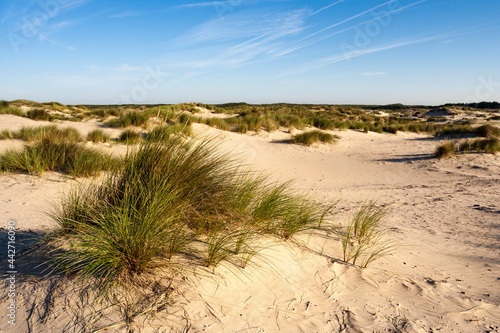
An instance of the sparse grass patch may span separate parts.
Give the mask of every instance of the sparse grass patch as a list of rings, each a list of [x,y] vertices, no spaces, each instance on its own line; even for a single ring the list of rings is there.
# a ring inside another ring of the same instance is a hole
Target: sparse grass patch
[[[4,131],[0,132],[0,140],[14,139],[13,138],[13,137],[12,133],[8,130],[2,130]]]
[[[139,143],[142,139],[142,135],[136,131],[132,130],[128,129],[130,130],[126,130],[121,133],[118,139],[119,142],[131,145]]]
[[[436,157],[440,159],[449,157],[455,153],[455,145],[454,143],[450,141],[451,142],[446,142],[442,144],[437,147],[435,153]]]
[[[487,138],[491,138],[500,136],[500,128],[498,128],[492,125],[488,124],[479,127],[475,129],[475,131],[476,135],[482,137]]]
[[[243,134],[248,132],[248,125],[245,123],[241,123],[240,125],[239,123],[235,129],[236,132],[241,133]]]
[[[342,237],[342,245],[343,261],[347,263],[351,261],[354,266],[357,262],[363,268],[378,258],[389,253],[393,246],[383,240],[384,229],[382,223],[383,218],[386,216],[386,209],[377,208],[373,202],[369,202],[361,207],[356,213],[352,219],[347,225]]]
[[[500,150],[500,139],[493,137],[492,138],[488,138],[471,140],[467,140],[461,143],[458,150],[461,152],[466,153],[474,151],[495,154]]]
[[[500,140],[494,136],[490,138],[486,138],[468,139],[464,141],[448,142],[436,148],[436,156],[440,158],[448,156],[455,153],[466,153],[475,152],[496,154],[500,149]]]
[[[315,143],[321,142],[324,143],[335,143],[340,137],[336,135],[332,135],[318,130],[314,130],[298,134],[293,136],[290,140],[291,143],[308,145],[309,146]]]

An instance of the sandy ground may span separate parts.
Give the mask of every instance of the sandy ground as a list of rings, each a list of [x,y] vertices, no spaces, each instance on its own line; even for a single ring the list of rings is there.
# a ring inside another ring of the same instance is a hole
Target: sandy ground
[[[472,154],[439,161],[431,156],[439,140],[423,135],[402,133],[394,135],[347,131],[335,132],[342,137],[337,144],[306,147],[280,143],[288,134],[280,132],[243,135],[220,131],[195,123],[195,132],[220,140],[222,147],[232,152],[255,170],[264,170],[279,180],[295,179],[294,188],[299,192],[312,192],[315,200],[327,204],[337,201],[335,223],[344,224],[358,206],[371,199],[390,210],[385,222],[389,230],[386,237],[398,245],[391,255],[382,258],[363,269],[339,263],[340,243],[316,238],[308,239],[310,248],[322,254],[306,250],[289,243],[274,243],[264,251],[271,259],[258,261],[243,271],[222,265],[212,274],[195,274],[184,276],[167,314],[158,317],[153,326],[141,327],[146,332],[413,332],[499,332],[500,323],[500,155]],[[49,173],[41,179],[25,175],[0,174],[0,238],[5,243],[7,221],[14,218],[19,235],[29,239],[38,232],[51,229],[54,225],[44,213],[65,191],[81,181]],[[28,278],[29,282],[18,283],[16,327],[7,323],[7,290],[0,295],[0,332],[66,332],[79,331],[71,325],[73,318],[63,304],[57,303],[54,311],[41,322],[42,314],[33,312],[35,302],[46,298],[49,281],[36,283]],[[27,119],[1,115],[0,131],[34,123]],[[69,123],[83,133],[99,126],[95,123]],[[12,141],[0,141],[0,150],[20,144]],[[107,332],[126,332],[124,327],[116,326]],[[6,271],[4,259],[1,270]]]

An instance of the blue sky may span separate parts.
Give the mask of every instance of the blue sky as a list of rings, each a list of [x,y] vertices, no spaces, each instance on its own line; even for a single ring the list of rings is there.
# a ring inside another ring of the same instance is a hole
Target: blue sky
[[[500,0],[369,0],[300,1],[286,0],[145,1],[119,0],[5,0],[0,3],[0,33],[1,65],[0,99],[11,100],[21,98],[42,102],[57,101],[68,104],[174,103],[195,101],[214,103],[243,101],[251,103],[273,103],[386,104],[390,103],[427,104],[500,100]]]

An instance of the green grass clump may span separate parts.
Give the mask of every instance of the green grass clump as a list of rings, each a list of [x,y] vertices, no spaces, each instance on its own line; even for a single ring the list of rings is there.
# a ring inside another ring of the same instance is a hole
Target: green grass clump
[[[500,128],[498,128],[489,124],[487,124],[479,127],[475,129],[475,132],[477,136],[488,138],[491,138],[500,136]]]
[[[212,267],[241,255],[240,265],[245,265],[258,249],[252,243],[253,238],[248,236],[263,233],[271,234],[283,239],[288,239],[298,232],[317,228],[323,220],[325,211],[302,197],[294,197],[288,193],[286,185],[274,186],[264,177],[258,177],[241,170],[238,163],[208,142],[185,141],[175,137],[161,143],[146,141],[127,155],[122,169],[111,172],[102,183],[81,188],[68,196],[53,216],[60,226],[59,232],[67,236],[71,246],[63,249],[54,259],[55,265],[65,271],[73,273],[89,282],[96,278],[104,293],[116,284],[125,284],[158,267],[175,263],[176,258],[193,258],[198,264]]]
[[[0,107],[0,114],[10,114],[22,117],[24,114],[22,110],[17,108],[9,107]]]
[[[48,126],[30,127],[23,127],[16,132],[12,133],[13,138],[17,139],[21,139],[30,142],[43,139],[48,137],[55,139],[53,140],[78,142],[82,140],[80,133],[75,128],[69,127],[61,129],[54,125],[46,125]]]
[[[355,266],[357,262],[363,268],[378,258],[389,253],[393,246],[383,241],[384,230],[381,222],[387,213],[385,209],[377,208],[373,202],[364,205],[357,211],[355,215],[346,227],[345,231],[342,235],[342,250],[344,263],[350,262]]]
[[[227,130],[228,128],[228,124],[226,120],[221,118],[214,118],[196,117],[192,117],[192,120],[196,122],[205,124],[211,127],[213,127],[222,130]]]
[[[128,129],[130,130],[126,130],[121,133],[118,139],[119,142],[131,145],[139,143],[142,139],[142,135],[139,133],[135,131]]]
[[[327,133],[318,130],[314,130],[298,134],[293,136],[290,140],[291,143],[308,145],[309,146],[315,143],[321,142],[324,143],[332,143],[337,142],[335,141],[341,137]]]
[[[329,130],[334,129],[334,123],[332,120],[323,118],[315,118],[313,121],[313,126],[318,128],[322,130]]]
[[[26,117],[33,120],[38,120],[51,121],[54,119],[53,118],[46,110],[42,109],[34,109],[26,112]]]
[[[179,117],[179,123],[189,126],[192,124],[192,116],[186,113],[182,113]]]
[[[239,123],[235,129],[236,132],[241,133],[243,134],[248,132],[249,129],[247,124],[245,123],[241,123],[240,125]]]
[[[500,149],[500,140],[497,138],[491,138],[487,139],[484,139],[480,141],[479,145],[482,151],[493,154],[497,153]]]
[[[145,126],[147,122],[152,115],[151,113],[147,112],[136,111],[132,111],[123,115],[116,119],[111,120],[106,122],[105,125],[111,127],[118,127],[139,126]]]
[[[11,131],[7,130],[2,130],[2,132],[0,132],[0,140],[14,139],[13,138],[13,136]]]
[[[46,137],[18,150],[8,150],[0,156],[0,170],[11,172],[25,172],[29,174],[41,176],[45,171],[56,171],[71,175],[75,177],[86,177],[93,176],[104,170],[108,170],[115,166],[116,160],[96,150],[87,148],[76,142],[72,141],[62,141],[57,138]]]
[[[98,129],[92,131],[87,134],[87,141],[90,141],[94,143],[98,143],[101,142],[106,143],[110,141],[110,135],[102,130]]]
[[[455,153],[455,144],[452,142],[446,142],[436,147],[435,156],[440,159],[449,157]]]
[[[169,140],[170,136],[175,134],[177,135],[181,134],[187,136],[192,136],[192,129],[190,125],[187,125],[187,121],[183,123],[179,123],[172,125],[157,126],[152,129],[146,136],[146,140],[160,142]]]
[[[0,102],[0,114],[10,114],[18,116],[24,116],[24,114],[22,110],[18,108],[12,107],[11,108],[9,102],[2,100]]]
[[[500,150],[500,139],[493,137],[492,138],[488,138],[471,140],[467,140],[461,143],[458,150],[463,153],[467,153],[475,151],[477,152],[481,152],[495,154]]]

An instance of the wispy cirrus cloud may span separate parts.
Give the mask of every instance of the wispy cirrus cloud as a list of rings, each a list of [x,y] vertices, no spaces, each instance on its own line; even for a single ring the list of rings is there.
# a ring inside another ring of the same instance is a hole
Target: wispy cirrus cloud
[[[446,40],[450,38],[466,34],[471,33],[471,29],[461,30],[424,37],[405,41],[395,42],[369,48],[350,50],[352,51],[338,53],[330,57],[326,57],[307,63],[303,67],[289,71],[283,74],[284,76],[306,72],[319,69],[329,65],[353,59],[358,57],[394,49],[417,44],[440,40]]]
[[[46,42],[72,51],[76,48],[71,46],[55,37],[56,34],[65,30],[92,17],[99,15],[101,13],[94,13],[90,16],[74,20],[65,20],[61,21],[61,15],[69,11],[74,10],[95,0],[68,0],[64,1],[42,2],[44,1],[30,1],[26,6],[26,2],[22,2],[23,8],[11,6],[6,14],[2,18],[2,22],[10,26],[9,39],[16,53],[19,49],[19,46],[29,42],[29,40],[36,39],[41,42]],[[12,40],[17,41],[21,42],[12,42]]]
[[[304,27],[305,18],[307,14],[307,10],[291,10],[289,11],[266,13],[257,12],[233,13],[229,14],[222,19],[213,19],[205,23],[198,25],[177,38],[174,42],[182,47],[187,47],[202,43],[219,44],[235,43],[228,50],[233,51],[237,49],[247,49],[265,44],[283,37],[295,34],[303,31]]]
[[[192,72],[201,72],[205,73],[216,68],[233,68],[252,63],[256,63],[271,60],[275,51],[283,47],[287,42],[288,37],[301,33],[304,28],[304,21],[310,11],[306,9],[265,12],[261,10],[234,12],[229,13],[222,18],[214,18],[195,27],[176,38],[171,45],[174,50],[156,59],[156,63],[161,63],[163,67],[173,71]],[[179,62],[172,59],[184,59]],[[175,62],[175,66],[171,65]]]
[[[306,36],[298,40],[297,43],[315,36],[323,32],[331,29],[338,26],[353,20],[357,18],[372,12],[377,9],[388,5],[398,0],[390,0],[388,1],[383,3],[369,9],[361,12],[345,19],[328,26]]]
[[[391,11],[387,11],[370,19],[361,22],[343,29],[328,33],[329,34],[318,36],[310,41],[305,41],[306,38],[302,38],[299,40],[278,51],[277,56],[282,56],[287,54],[313,45],[321,41],[332,37],[355,29],[361,26],[367,25],[369,23],[379,21],[396,13],[400,12],[405,9],[415,6],[419,4],[428,1],[426,0],[420,0],[405,6],[397,8]]]

